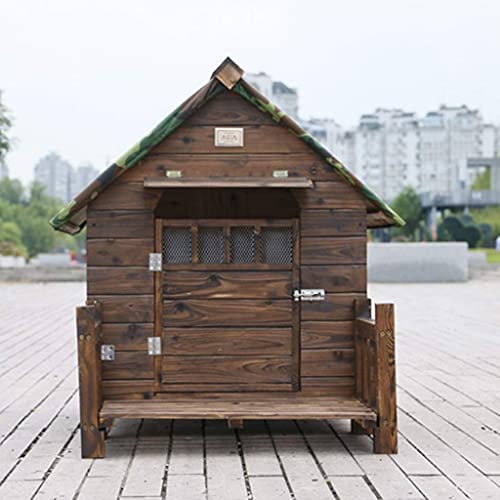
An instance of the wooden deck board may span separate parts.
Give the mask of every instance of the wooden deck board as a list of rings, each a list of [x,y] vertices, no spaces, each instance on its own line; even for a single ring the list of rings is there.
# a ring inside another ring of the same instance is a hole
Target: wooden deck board
[[[395,456],[374,456],[370,438],[350,434],[347,420],[250,421],[242,431],[229,430],[224,421],[170,420],[117,420],[106,443],[106,460],[81,460],[79,450],[74,308],[84,300],[84,284],[0,284],[0,381],[3,389],[0,404],[0,498],[18,499],[43,498],[126,498],[185,498],[246,500],[252,493],[254,500],[281,498],[355,498],[500,498],[500,339],[499,276],[489,276],[462,284],[408,285],[373,285],[370,292],[374,302],[396,302],[400,453]]]

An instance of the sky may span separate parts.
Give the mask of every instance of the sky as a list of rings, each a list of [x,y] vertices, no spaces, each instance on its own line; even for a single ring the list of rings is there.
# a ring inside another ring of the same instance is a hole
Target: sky
[[[214,68],[229,55],[247,72],[263,71],[299,90],[300,116],[332,117],[344,127],[354,126],[361,115],[380,107],[396,107],[422,114],[443,104],[467,106],[480,109],[486,121],[500,122],[500,31],[500,2],[496,0],[301,0],[190,0],[0,0],[0,85],[5,103],[15,121],[11,134],[15,139],[14,150],[6,157],[11,176],[27,182],[32,179],[34,163],[47,152],[56,151],[75,165],[91,162],[100,170],[116,159],[181,102],[208,80]]]

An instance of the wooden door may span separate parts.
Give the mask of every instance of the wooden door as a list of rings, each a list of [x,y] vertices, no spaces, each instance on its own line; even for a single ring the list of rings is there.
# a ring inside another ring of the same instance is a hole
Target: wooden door
[[[162,338],[162,355],[156,366],[159,391],[290,391],[299,389],[299,302],[293,301],[293,289],[299,287],[299,224],[297,219],[264,220],[244,219],[166,220],[157,220],[157,250],[162,252],[163,268],[157,289],[157,327]]]

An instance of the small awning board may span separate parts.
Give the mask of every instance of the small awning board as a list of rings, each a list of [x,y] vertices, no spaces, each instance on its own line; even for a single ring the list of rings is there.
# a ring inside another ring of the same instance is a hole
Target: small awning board
[[[275,177],[182,177],[173,178],[153,177],[146,177],[144,180],[144,187],[161,189],[166,188],[295,188],[312,188],[314,185],[313,181],[304,177],[285,177],[281,178]]]

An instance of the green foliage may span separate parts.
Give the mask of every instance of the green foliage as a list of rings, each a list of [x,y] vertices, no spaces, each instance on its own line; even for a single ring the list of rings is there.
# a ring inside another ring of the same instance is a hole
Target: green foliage
[[[478,224],[489,224],[492,229],[492,239],[494,240],[498,236],[500,236],[500,206],[492,206],[484,208],[474,209],[469,212]]]
[[[60,203],[47,195],[43,186],[34,182],[26,192],[21,183],[15,180],[3,179],[0,183],[0,254],[9,255],[23,255],[30,258],[41,252],[48,252],[58,249],[67,249],[75,251],[84,246],[83,236],[76,240],[68,235],[56,233],[51,227],[48,222],[51,216],[61,208]]]
[[[404,219],[406,223],[403,227],[397,228],[393,228],[392,232],[393,236],[397,238],[403,236],[411,240],[416,240],[416,233],[419,228],[424,216],[419,196],[413,188],[409,187],[400,193],[394,200],[390,206]]]
[[[18,225],[14,222],[5,222],[0,220],[0,254],[5,255],[20,256],[27,257],[28,255],[26,248],[22,242],[22,232]]]
[[[472,191],[476,191],[487,190],[491,189],[491,169],[487,168],[486,170],[477,176],[472,184],[471,189]]]
[[[438,228],[438,236],[441,241],[463,241],[467,242],[470,248],[476,248],[482,238],[482,234],[479,226],[472,221],[469,217],[463,217],[462,219],[454,215],[446,216]]]
[[[7,202],[11,204],[18,204],[22,202],[24,190],[22,183],[19,180],[6,178],[0,182],[0,199]]]

